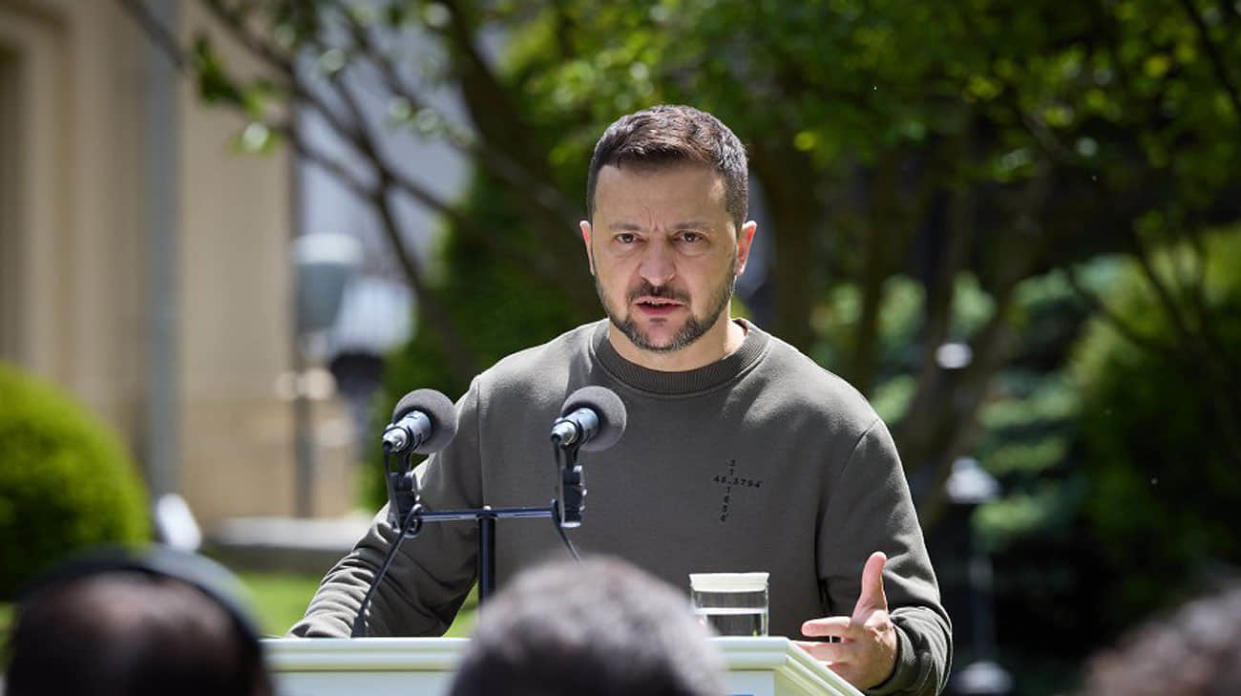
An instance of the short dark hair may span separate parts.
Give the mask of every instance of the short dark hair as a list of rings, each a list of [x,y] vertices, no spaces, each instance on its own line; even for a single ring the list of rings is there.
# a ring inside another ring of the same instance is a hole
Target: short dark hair
[[[660,167],[683,163],[698,163],[714,169],[724,180],[727,209],[738,230],[746,219],[748,206],[748,166],[744,147],[735,134],[715,116],[692,107],[680,105],[659,105],[623,116],[608,127],[595,146],[590,165],[587,188],[587,204],[588,218],[593,219],[598,173],[606,165],[621,167],[628,165]]]
[[[1174,614],[1149,621],[1125,639],[1118,648],[1098,656],[1091,661],[1088,680],[1082,693],[1094,696],[1218,696],[1241,693],[1241,586],[1233,586],[1230,590],[1191,601],[1178,609]]]
[[[622,560],[594,559],[578,563],[549,564],[523,573],[481,610],[479,623],[453,683],[450,696],[576,696],[587,693],[602,696],[719,696],[723,693],[720,658],[709,641],[708,634],[691,613],[686,596]]]
[[[54,696],[97,693],[118,696],[151,696],[170,694],[193,696],[269,696],[273,690],[258,637],[249,621],[216,586],[207,586],[204,578],[185,574],[208,566],[208,561],[175,560],[176,570],[167,571],[172,555],[191,556],[163,550],[148,558],[120,552],[92,556],[62,567],[33,588],[20,603],[6,652],[10,653],[4,687],[9,696]]]

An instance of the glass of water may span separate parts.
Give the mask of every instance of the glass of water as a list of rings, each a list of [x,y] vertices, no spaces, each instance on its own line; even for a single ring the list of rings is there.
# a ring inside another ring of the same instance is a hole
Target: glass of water
[[[719,636],[766,636],[768,632],[768,573],[764,572],[746,573],[712,573],[690,574],[692,609],[702,622]]]

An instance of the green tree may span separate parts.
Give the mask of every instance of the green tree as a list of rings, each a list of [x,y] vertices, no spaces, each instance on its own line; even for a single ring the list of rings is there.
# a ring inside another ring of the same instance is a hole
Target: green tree
[[[1205,577],[1221,564],[1241,565],[1241,545],[1235,531],[1241,527],[1241,484],[1233,448],[1241,420],[1221,421],[1210,393],[1204,392],[1196,375],[1198,354],[1184,342],[1168,314],[1158,310],[1164,300],[1150,289],[1143,267],[1131,264],[1111,303],[1115,318],[1125,321],[1129,333],[1119,330],[1114,320],[1095,322],[1076,354],[1074,368],[1083,388],[1082,418],[1083,468],[1089,482],[1083,513],[1097,543],[1109,588],[1103,607],[1116,622],[1168,605],[1201,588]],[[1207,236],[1202,243],[1209,257],[1201,296],[1178,295],[1171,300],[1215,315],[1210,338],[1228,358],[1221,378],[1236,386],[1241,369],[1241,232]],[[1179,246],[1156,256],[1151,270],[1170,285],[1194,252]]]
[[[882,312],[895,278],[912,278],[926,300],[913,362],[896,368],[914,378],[912,396],[895,432],[911,478],[930,480],[923,501],[924,518],[934,520],[949,462],[977,444],[977,413],[995,387],[993,379],[1019,348],[1017,287],[1055,267],[1069,270],[1070,287],[1088,303],[1098,302],[1076,279],[1076,267],[1103,251],[1125,252],[1147,267],[1157,248],[1181,239],[1194,240],[1213,222],[1236,219],[1239,107],[1230,66],[1241,65],[1235,7],[1183,2],[1094,2],[1078,5],[992,0],[948,7],[908,2],[667,2],[635,3],[557,2],[523,25],[514,49],[515,78],[533,98],[536,120],[551,121],[562,136],[553,161],[581,162],[593,135],[616,113],[657,101],[690,102],[719,114],[747,142],[775,241],[775,332],[816,353],[816,326],[833,323],[831,296],[842,287],[858,294],[857,310],[834,348],[834,368],[869,393],[893,377],[880,359]],[[1236,409],[1221,375],[1223,358],[1206,337],[1208,320],[1182,316],[1188,307],[1161,303],[1198,357],[1197,384],[1214,397],[1221,420]],[[952,319],[962,278],[973,278],[991,302],[986,319],[964,334]],[[936,348],[947,341],[968,341],[974,362],[953,373],[936,363]],[[1170,291],[1157,276],[1146,279],[1162,295]],[[1181,280],[1201,285],[1197,270]]]
[[[574,224],[583,206],[561,192],[580,191],[588,148],[603,126],[619,113],[660,101],[691,102],[719,114],[747,143],[775,242],[773,331],[807,351],[816,350],[816,317],[836,287],[857,288],[860,308],[833,367],[868,393],[887,380],[876,350],[889,279],[909,276],[922,286],[926,313],[918,328],[912,399],[895,432],[912,478],[929,481],[921,508],[928,522],[936,517],[948,464],[976,444],[978,411],[1016,347],[1014,291],[1022,281],[1056,267],[1071,269],[1100,251],[1127,252],[1147,266],[1156,248],[1181,239],[1196,240],[1207,225],[1235,218],[1241,106],[1233,71],[1241,62],[1241,22],[1233,5],[1194,0],[1094,0],[1081,4],[984,0],[947,7],[910,2],[683,0],[607,3],[567,0],[555,2],[237,2],[200,0],[222,30],[266,65],[269,74],[247,81],[230,69],[208,30],[184,48],[152,21],[141,0],[120,0],[197,80],[206,99],[233,107],[332,173],[374,207],[411,282],[445,364],[459,383],[487,362],[466,338],[486,322],[454,314],[406,247],[392,210],[398,197],[408,197],[441,212],[454,233],[518,265],[532,287],[557,288],[579,315],[596,307],[585,274],[563,272],[565,261],[579,256]],[[518,232],[490,228],[467,207],[438,199],[391,165],[377,135],[384,127],[418,129],[455,145],[505,191]],[[1238,412],[1221,379],[1224,364],[1201,321],[1166,300],[1160,304],[1197,358],[1195,378],[1223,420]],[[319,114],[368,165],[361,174],[309,146],[288,115],[287,105]],[[993,303],[990,316],[969,335],[952,335],[951,311],[962,274],[974,278]],[[427,104],[426,91],[449,83],[457,88],[468,110],[468,123],[453,124]],[[948,341],[969,341],[974,361],[951,376],[936,362],[936,348]],[[412,70],[401,42],[430,41],[445,59],[439,67]],[[511,43],[504,61],[488,59],[482,37],[490,30],[507,31]],[[363,84],[381,91],[387,115],[369,114],[359,92]],[[1162,297],[1174,292],[1149,272],[1147,279]]]

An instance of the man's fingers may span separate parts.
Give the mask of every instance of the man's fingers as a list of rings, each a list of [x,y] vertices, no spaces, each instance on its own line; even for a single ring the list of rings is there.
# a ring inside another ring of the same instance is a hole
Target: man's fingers
[[[816,660],[831,663],[840,663],[848,659],[848,650],[845,643],[834,643],[811,641],[791,641],[796,645],[808,653]]]
[[[837,662],[829,662],[826,666],[845,680],[860,690],[864,690],[867,687],[860,683],[859,672],[859,667],[853,663],[842,661]]]
[[[802,624],[802,634],[809,637],[824,637],[828,636],[845,637],[855,630],[850,617],[839,616],[808,620]]]
[[[876,551],[870,555],[863,569],[860,594],[854,611],[855,617],[861,612],[888,609],[883,583],[883,572],[887,559],[886,555],[882,552]]]

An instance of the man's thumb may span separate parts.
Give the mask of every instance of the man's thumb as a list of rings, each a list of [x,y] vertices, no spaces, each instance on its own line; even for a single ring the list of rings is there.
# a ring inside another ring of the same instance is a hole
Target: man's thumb
[[[887,610],[887,602],[883,584],[883,571],[888,557],[882,552],[876,551],[870,555],[863,569],[860,595],[857,604],[857,609],[867,608]]]

